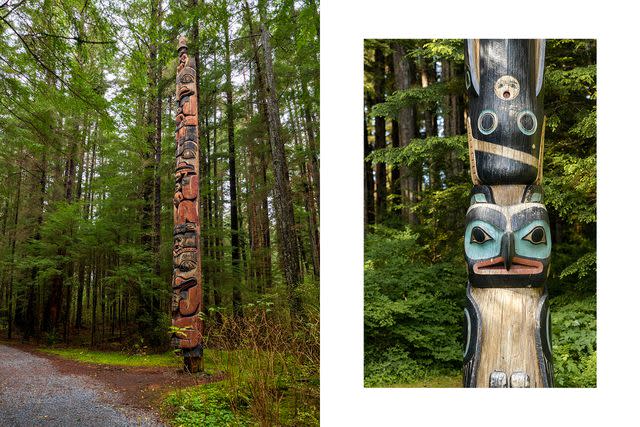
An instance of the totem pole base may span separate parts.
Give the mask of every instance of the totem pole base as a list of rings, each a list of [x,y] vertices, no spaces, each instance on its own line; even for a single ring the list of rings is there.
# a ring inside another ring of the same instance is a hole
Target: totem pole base
[[[514,375],[521,373],[527,376],[526,387],[545,387],[537,358],[538,351],[536,346],[537,318],[537,309],[544,290],[540,288],[472,288],[471,292],[479,308],[482,321],[482,332],[481,353],[478,369],[476,387],[493,387],[491,377],[496,373],[504,373],[509,379]],[[509,387],[518,387],[515,383]]]
[[[196,373],[204,371],[204,365],[203,352],[202,345],[193,349],[184,349],[182,350],[184,364],[183,368],[185,372],[190,373]]]

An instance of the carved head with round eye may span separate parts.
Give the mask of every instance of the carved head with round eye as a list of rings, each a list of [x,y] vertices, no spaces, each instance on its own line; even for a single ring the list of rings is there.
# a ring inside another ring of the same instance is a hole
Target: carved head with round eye
[[[470,151],[474,157],[472,163],[472,174],[475,184],[493,185],[530,184],[539,183],[540,155],[543,142],[543,129],[544,119],[542,86],[544,63],[544,40],[506,39],[471,39],[465,43],[465,79],[469,97],[467,128],[470,144]]]
[[[179,103],[183,97],[187,96],[191,96],[195,94],[196,88],[196,78],[195,69],[189,64],[181,70],[177,76],[176,81],[176,97]]]
[[[509,206],[501,206],[496,204],[483,193],[475,193],[472,197],[472,204],[466,214],[466,229],[464,239],[465,254],[470,284],[479,287],[506,287],[543,286],[548,274],[551,245],[549,221],[546,209],[542,203],[542,194],[533,190],[522,203]]]

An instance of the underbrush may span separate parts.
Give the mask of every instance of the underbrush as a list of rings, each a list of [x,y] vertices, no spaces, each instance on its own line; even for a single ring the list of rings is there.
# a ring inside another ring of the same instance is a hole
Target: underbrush
[[[597,360],[596,325],[596,297],[592,296],[580,300],[568,302],[563,298],[553,301],[551,311],[553,343],[554,372],[556,387],[587,387],[591,388],[597,386],[597,374],[596,370]]]
[[[262,425],[300,426],[319,425],[319,313],[307,313],[306,320],[292,324],[274,315],[267,304],[246,305],[243,316],[228,315],[221,311],[213,311],[206,324],[210,325],[205,334],[205,344],[207,350],[204,369],[207,373],[222,377],[223,381],[171,392],[165,400],[165,412],[175,426]]]

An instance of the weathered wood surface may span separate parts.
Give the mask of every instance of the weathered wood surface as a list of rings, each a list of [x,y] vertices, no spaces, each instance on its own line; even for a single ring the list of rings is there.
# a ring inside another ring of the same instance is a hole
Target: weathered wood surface
[[[496,371],[505,372],[508,378],[514,372],[522,371],[529,375],[530,381],[530,387],[542,387],[543,383],[538,363],[535,335],[536,331],[536,310],[540,299],[543,293],[543,288],[472,288],[471,293],[479,307],[482,320],[482,339],[480,349],[481,355],[478,366],[477,387],[488,387],[490,373]]]
[[[464,361],[464,382],[466,387],[553,387],[547,295],[545,283],[548,275],[551,246],[551,234],[541,186],[545,120],[543,110],[542,89],[545,45],[543,40],[504,40],[467,40],[465,46],[465,77],[469,98],[469,116],[467,122],[471,174],[474,185],[470,207],[466,216],[465,256],[469,278],[465,316],[466,343]]]
[[[199,158],[198,113],[196,75],[195,60],[188,55],[185,37],[181,37],[178,46],[179,63],[177,68],[176,87],[177,110],[176,117],[176,157],[174,211],[174,234],[173,263],[174,271],[172,281],[173,296],[172,301],[172,325],[181,328],[180,332],[175,333],[173,339],[175,347],[181,349],[184,357],[185,369],[191,372],[202,371],[202,339],[203,325],[199,315],[202,308],[202,292],[199,205]]]

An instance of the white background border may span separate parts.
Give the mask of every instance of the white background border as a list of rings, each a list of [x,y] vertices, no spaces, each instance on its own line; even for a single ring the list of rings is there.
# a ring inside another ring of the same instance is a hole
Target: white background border
[[[634,359],[640,355],[638,325],[638,265],[638,182],[640,178],[640,137],[635,129],[640,121],[638,112],[640,15],[632,2],[601,1],[589,6],[587,1],[548,1],[518,2],[373,0],[367,1],[321,0],[321,200],[322,216],[321,251],[322,255],[321,304],[321,423],[326,426],[483,425],[539,426],[544,425],[630,425],[638,421],[639,394],[637,388],[639,374]],[[363,38],[495,37],[598,38],[598,389],[512,389],[506,390],[464,389],[364,389],[363,384],[363,120]]]

